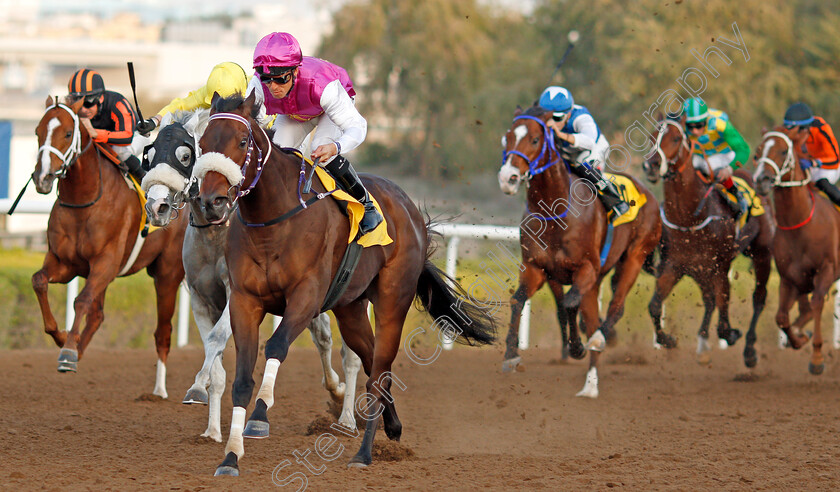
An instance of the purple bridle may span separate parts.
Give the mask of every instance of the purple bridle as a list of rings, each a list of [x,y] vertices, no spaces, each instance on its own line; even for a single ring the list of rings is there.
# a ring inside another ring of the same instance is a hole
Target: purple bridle
[[[513,122],[525,119],[536,121],[543,130],[543,146],[538,156],[533,159],[529,159],[524,153],[514,150],[507,151],[503,150],[503,157],[502,166],[510,155],[515,155],[520,157],[528,163],[529,170],[525,180],[528,181],[534,176],[543,172],[552,166],[560,162],[562,158],[557,148],[551,131],[545,123],[540,119],[536,117],[528,115],[521,115],[514,118]],[[549,162],[539,168],[539,163],[546,155],[548,153]],[[556,157],[552,160],[552,155]]]
[[[252,128],[249,120],[239,115],[232,113],[217,113],[210,116],[209,120],[222,119],[227,119],[237,121],[244,124],[248,130],[248,147],[244,162],[240,167],[243,177],[238,184],[231,186],[239,188],[233,200],[231,205],[235,204],[238,199],[249,194],[256,185],[260,178],[265,164],[268,160],[271,154],[272,148],[269,138],[263,129],[257,125],[260,130],[269,144],[268,151],[263,159],[262,151],[256,143],[253,134]],[[244,181],[252,156],[255,146],[257,150],[257,162],[256,175],[254,179],[246,189],[242,191],[241,186]]]

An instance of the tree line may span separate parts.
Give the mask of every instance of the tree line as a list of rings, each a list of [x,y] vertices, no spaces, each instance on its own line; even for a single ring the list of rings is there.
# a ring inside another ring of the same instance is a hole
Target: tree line
[[[333,32],[324,39],[317,55],[347,68],[357,87],[359,108],[369,121],[369,140],[359,149],[362,164],[384,162],[427,178],[453,179],[479,173],[495,173],[501,161],[500,137],[510,125],[515,107],[532,105],[547,84],[563,85],[571,90],[577,103],[588,107],[611,142],[631,146],[627,138],[639,140],[642,133],[627,135],[635,123],[651,132],[654,112],[673,110],[685,96],[701,95],[711,107],[723,110],[752,146],[764,128],[780,124],[787,105],[803,100],[830,123],[840,125],[840,45],[835,38],[840,13],[820,0],[740,0],[673,0],[537,0],[532,12],[525,13],[482,0],[352,0],[335,12]],[[562,69],[550,80],[554,67],[568,46],[567,33],[576,29],[581,37]],[[677,95],[663,102],[669,90]],[[704,82],[689,68],[704,74]]]

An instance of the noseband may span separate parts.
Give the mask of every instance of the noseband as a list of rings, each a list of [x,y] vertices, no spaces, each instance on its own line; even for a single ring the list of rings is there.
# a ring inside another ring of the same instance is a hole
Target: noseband
[[[659,130],[655,144],[655,150],[660,158],[660,167],[659,174],[662,179],[667,179],[683,169],[681,168],[675,171],[670,168],[681,158],[683,150],[691,152],[691,148],[689,144],[688,138],[680,124],[669,119],[664,119]],[[680,151],[676,153],[674,157],[669,160],[661,147],[662,141],[667,132],[668,126],[673,126],[679,131],[682,139]]]
[[[762,145],[771,137],[777,137],[784,141],[787,146],[787,153],[781,168],[779,168],[776,162],[765,155],[758,159],[756,171],[754,175],[754,180],[757,181],[759,176],[763,174],[765,164],[773,169],[776,173],[773,179],[774,186],[779,187],[797,187],[807,185],[811,180],[811,169],[804,169],[806,175],[805,179],[797,181],[783,181],[782,176],[793,170],[796,163],[796,159],[794,155],[794,145],[790,138],[784,133],[775,131],[765,133]]]
[[[528,163],[529,170],[523,180],[527,182],[535,176],[545,171],[552,166],[560,162],[563,158],[557,148],[553,137],[553,133],[543,121],[536,117],[528,115],[521,115],[514,118],[514,122],[521,120],[532,120],[538,123],[543,131],[543,144],[539,155],[533,159],[530,159],[523,153],[514,149],[509,151],[503,150],[503,155],[502,166],[506,162],[510,155],[515,155],[520,157]],[[538,165],[547,154],[549,162],[542,166]]]
[[[66,111],[72,117],[74,124],[73,135],[69,147],[63,152],[52,145],[51,142],[45,142],[38,150],[37,154],[39,162],[43,151],[56,155],[63,163],[55,173],[50,172],[48,175],[53,175],[60,179],[64,178],[68,169],[78,158],[82,154],[81,143],[81,135],[79,117],[74,111],[63,103],[57,103],[46,111],[49,111],[58,107]]]
[[[250,121],[242,116],[232,113],[217,113],[210,116],[209,120],[226,119],[237,121],[244,124],[248,130],[248,147],[244,162],[240,167],[243,177],[237,184],[232,184],[228,191],[228,197],[231,197],[231,206],[235,205],[238,199],[249,194],[259,181],[265,164],[268,160],[271,154],[272,148],[270,140],[264,130],[258,125],[257,125],[265,138],[269,143],[268,150],[264,158],[261,150],[255,141]],[[240,189],[243,183],[251,160],[254,148],[257,150],[257,160],[256,175],[254,179],[245,190]]]

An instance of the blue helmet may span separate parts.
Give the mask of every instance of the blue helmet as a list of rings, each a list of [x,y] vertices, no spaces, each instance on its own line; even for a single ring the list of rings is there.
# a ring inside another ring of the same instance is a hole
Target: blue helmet
[[[557,86],[550,86],[544,90],[539,99],[539,106],[554,113],[554,115],[559,117],[571,110],[574,104],[573,98],[570,92],[565,88]]]

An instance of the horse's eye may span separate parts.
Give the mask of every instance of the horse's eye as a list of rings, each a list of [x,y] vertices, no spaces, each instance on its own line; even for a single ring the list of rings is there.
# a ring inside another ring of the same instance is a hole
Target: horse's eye
[[[539,144],[540,139],[539,137],[535,137],[532,141],[532,144],[536,145]]]
[[[190,148],[186,146],[181,146],[176,149],[175,153],[176,157],[180,162],[184,163],[188,163],[192,157],[192,153]]]
[[[247,144],[247,137],[243,137],[241,141],[240,142],[239,147],[241,148],[245,148]]]
[[[673,139],[673,140],[674,143],[678,143],[681,139],[681,137],[677,136],[676,135]]]
[[[783,150],[782,152],[782,156],[787,156],[788,152],[787,150]]]
[[[72,137],[72,133],[71,131],[67,131],[65,135],[65,139],[66,138],[68,139]]]

